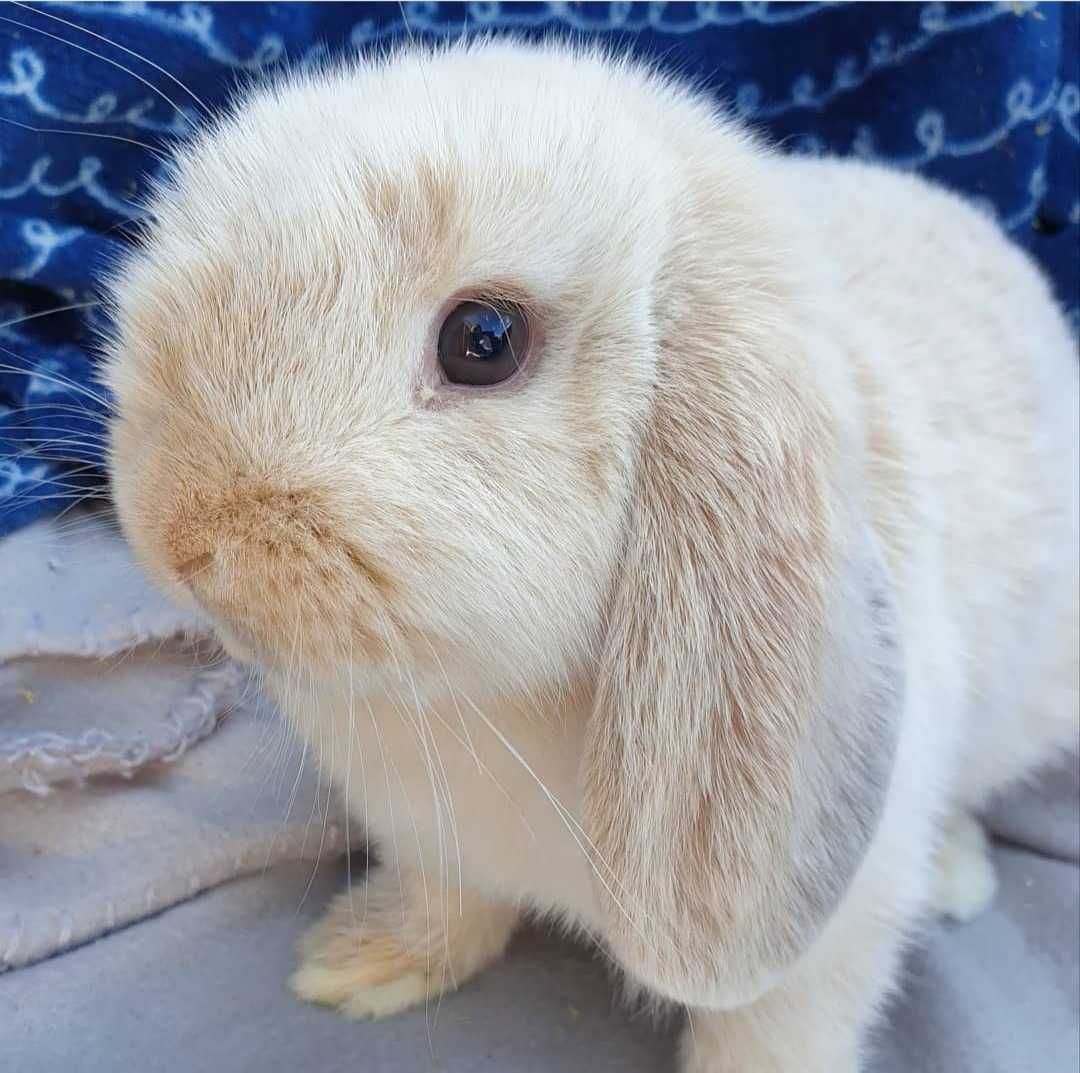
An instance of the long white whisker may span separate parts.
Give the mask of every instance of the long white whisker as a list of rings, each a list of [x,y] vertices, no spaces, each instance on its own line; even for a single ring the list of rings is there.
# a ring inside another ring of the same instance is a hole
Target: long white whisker
[[[425,633],[424,638],[432,655],[442,674],[460,722],[468,745],[468,749],[477,765],[479,771],[482,765],[470,735],[449,677],[435,647]]]
[[[396,774],[396,765],[386,751],[376,717],[369,700],[365,695],[365,704],[372,726],[382,763],[387,791],[387,805],[394,864],[397,874],[400,902],[404,918],[405,902],[404,884],[401,869],[401,858],[397,838],[393,804],[393,789],[390,776],[392,768]],[[399,773],[398,782],[403,786]]]
[[[27,31],[34,32],[94,57],[128,74],[170,105],[186,122],[190,123],[187,113],[164,92],[130,68],[95,51],[33,25],[5,16],[0,16],[0,21],[8,23]]]
[[[461,854],[458,825],[450,782],[442,756],[426,715],[426,707],[422,706],[411,670],[409,676],[410,685],[422,729],[431,740],[431,749],[438,763],[447,810],[447,816],[456,852],[456,870],[458,889],[458,907],[459,917],[464,914],[462,879]],[[444,851],[441,863],[445,881],[440,884],[441,906],[443,913],[443,935],[444,955],[441,975],[439,997],[436,1006],[435,1021],[436,1025],[448,972],[452,983],[456,989],[457,983],[450,955],[449,938],[450,929],[449,882],[449,870],[448,853]]]
[[[421,703],[413,676],[410,670],[409,682],[420,723],[431,742],[431,751],[438,762],[446,801],[448,818],[456,849],[459,896],[459,911],[461,910],[463,899],[461,887],[461,856],[455,808],[452,795],[450,781],[440,752],[426,717],[427,709]]]
[[[479,770],[484,776],[490,779],[496,788],[511,806],[513,806],[526,829],[534,841],[538,838],[529,821],[525,812],[498,780],[489,767],[482,762],[473,750],[473,755]],[[442,724],[449,736],[464,748],[469,749],[469,742],[458,734],[454,729],[439,713],[436,709],[432,709],[430,713]]]
[[[312,823],[320,803],[319,789],[316,782],[312,796],[312,801],[305,826],[304,834],[301,845],[301,854],[306,849]],[[323,737],[324,731],[323,721],[317,718],[311,722],[318,728],[318,737],[315,770],[317,775],[325,769],[325,753]],[[307,676],[308,689],[313,700],[315,692],[314,683],[311,678]],[[311,878],[297,908],[297,913],[302,906],[311,885]]]
[[[64,135],[93,138],[120,142],[130,144],[143,149],[149,152],[162,162],[169,159],[168,154],[159,148],[142,141],[124,136],[95,131],[39,127],[6,117],[0,116],[1,122],[39,134]]]
[[[436,854],[440,871],[444,869],[445,855],[445,847],[443,830],[442,807],[426,737],[418,721],[414,721],[407,705],[403,703],[399,694],[395,706],[399,715],[405,718],[416,736],[425,764],[425,768],[432,794],[432,801],[436,825]],[[417,855],[419,859],[424,888],[427,936],[429,941],[425,945],[425,970],[430,974],[431,901],[424,860],[423,846],[411,807],[410,812],[417,843]]]
[[[62,379],[36,369],[28,369],[20,365],[10,365],[0,364],[0,372],[38,378],[84,395],[100,404],[107,412],[111,412],[111,403],[103,397],[98,395],[85,386],[71,379]],[[20,355],[6,347],[0,346],[0,351],[20,360]]]
[[[162,74],[182,90],[200,106],[208,116],[213,115],[210,107],[187,86],[170,72],[145,56],[105,36],[78,24],[55,15],[18,0],[12,0],[14,6],[20,7],[39,15],[49,18],[97,39],[139,60]]]
[[[506,737],[469,698],[464,698],[489,729],[531,777],[556,811],[600,882],[624,917],[642,940],[659,956],[648,937],[641,932],[636,920],[625,907],[613,890],[605,877],[593,862],[594,854],[618,883],[613,871],[600,854],[598,849],[570,811],[558,800],[521,754]]]
[[[346,827],[347,869],[347,888],[351,912],[355,922],[355,912],[353,897],[351,851],[349,829],[351,809],[351,801],[349,781],[351,775],[353,742],[357,735],[355,712],[355,691],[353,657],[353,638],[350,632],[349,639],[348,668],[348,734],[349,740],[347,754],[345,823]],[[369,800],[365,758],[362,744],[357,740],[362,785],[365,850],[365,867],[370,868]],[[365,880],[365,903],[363,920],[366,921],[368,901],[367,896],[368,885]]]
[[[302,736],[301,755],[296,776],[288,799],[285,815],[280,828],[282,832],[288,825],[294,804],[298,794],[304,770],[309,747],[309,735],[305,732]],[[293,646],[283,685],[283,704],[295,710],[291,695],[293,687],[291,679],[293,658],[296,656],[299,637],[300,617],[298,609],[293,639]],[[269,866],[270,853],[276,840],[276,835],[268,851],[267,860]]]
[[[0,323],[0,329],[10,328],[39,318],[63,312],[91,308],[100,304],[99,300],[77,303],[73,303],[40,311],[18,318]],[[16,124],[21,126],[24,124]]]
[[[334,719],[322,720],[319,702],[319,692],[312,683],[312,698],[315,708],[315,719],[321,727],[329,721],[330,749],[330,756],[328,765],[323,762],[324,758],[320,756],[320,769],[325,768],[327,773],[327,787],[320,840],[316,855],[316,860],[298,908],[303,906],[314,882],[317,873],[325,843],[328,822],[331,806],[333,782],[335,767],[336,741],[336,723]],[[317,787],[314,796],[313,807],[317,806],[319,799]],[[320,730],[320,743],[323,737]]]

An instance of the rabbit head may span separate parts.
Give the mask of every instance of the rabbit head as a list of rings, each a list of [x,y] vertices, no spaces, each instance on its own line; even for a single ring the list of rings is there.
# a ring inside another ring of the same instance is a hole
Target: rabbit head
[[[156,196],[145,244],[117,274],[108,381],[119,405],[110,450],[116,502],[128,536],[151,575],[210,614],[233,650],[278,667],[297,662],[331,676],[347,666],[361,689],[406,666],[421,690],[548,694],[581,682],[595,698],[582,755],[584,817],[610,922],[606,939],[631,974],[663,995],[714,1006],[747,1000],[808,947],[843,895],[869,843],[887,789],[900,696],[900,657],[889,575],[863,517],[852,421],[774,177],[770,155],[711,106],[645,68],[585,51],[484,41],[292,77],[246,95],[233,112],[182,149]]]

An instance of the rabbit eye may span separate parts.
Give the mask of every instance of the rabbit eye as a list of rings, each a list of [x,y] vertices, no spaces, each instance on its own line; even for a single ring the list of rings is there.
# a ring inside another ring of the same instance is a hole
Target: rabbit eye
[[[437,351],[439,365],[447,381],[454,384],[472,386],[490,386],[506,381],[520,369],[525,359],[528,343],[528,323],[521,309],[509,303],[487,302],[468,300],[457,305],[445,319],[439,333]]]

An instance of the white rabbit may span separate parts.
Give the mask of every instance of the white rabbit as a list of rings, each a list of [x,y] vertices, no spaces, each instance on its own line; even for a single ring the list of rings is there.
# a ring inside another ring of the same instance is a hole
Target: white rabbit
[[[115,499],[127,534],[149,574],[214,617],[228,650],[254,662],[376,843],[384,864],[305,938],[295,991],[355,1016],[387,1014],[458,985],[501,953],[521,913],[550,914],[594,936],[642,993],[689,1008],[682,1068],[700,1073],[854,1072],[907,938],[932,909],[969,917],[994,893],[977,812],[991,793],[1058,757],[1078,740],[1078,382],[1076,346],[1037,268],[981,213],[917,178],[851,162],[790,159],[769,150],[704,99],[650,69],[588,49],[488,40],[300,74],[258,89],[178,154],[143,247],[117,273],[107,380],[119,403],[110,446]]]

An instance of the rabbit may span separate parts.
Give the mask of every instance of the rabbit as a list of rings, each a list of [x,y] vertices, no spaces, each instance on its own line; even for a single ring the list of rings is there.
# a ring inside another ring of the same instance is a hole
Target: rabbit
[[[168,594],[210,616],[227,653],[254,666],[374,844],[381,863],[301,939],[295,994],[353,1017],[383,1017],[456,988],[500,956],[523,915],[552,919],[596,941],[636,997],[687,1011],[680,1065],[686,1073],[855,1073],[907,949],[935,913],[968,920],[993,898],[994,876],[978,814],[996,792],[1065,757],[1078,742],[1079,388],[1075,343],[1042,275],[986,214],[922,179],[868,163],[786,156],[692,87],[645,62],[589,45],[492,37],[437,47],[415,45],[261,83],[181,149],[154,195],[144,241],[114,272],[103,378],[117,404],[108,447],[115,508],[140,564]]]

